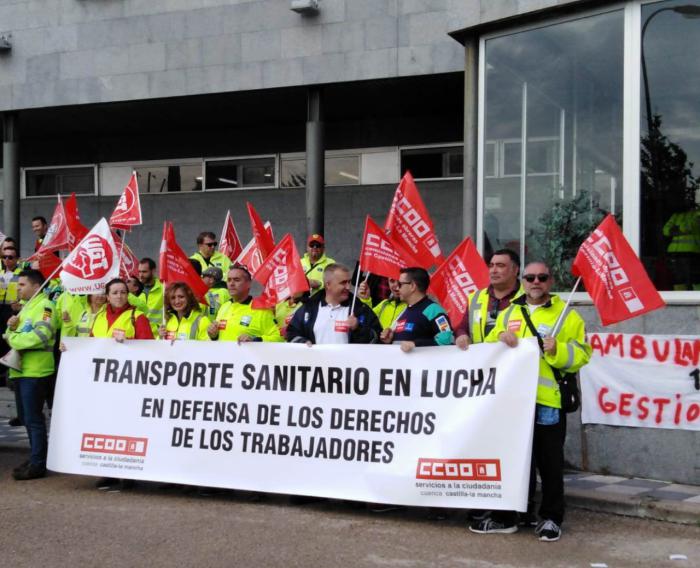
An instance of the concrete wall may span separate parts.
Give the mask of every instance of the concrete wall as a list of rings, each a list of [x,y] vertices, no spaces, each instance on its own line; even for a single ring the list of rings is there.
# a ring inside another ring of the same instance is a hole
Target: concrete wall
[[[10,2],[0,1],[0,35],[11,34],[12,52],[0,56],[0,110],[142,99],[449,72],[463,69],[462,48],[446,34],[460,21],[455,16],[469,12],[474,2],[397,0],[321,0],[321,11],[316,17],[304,17],[290,10],[290,0],[21,0]]]

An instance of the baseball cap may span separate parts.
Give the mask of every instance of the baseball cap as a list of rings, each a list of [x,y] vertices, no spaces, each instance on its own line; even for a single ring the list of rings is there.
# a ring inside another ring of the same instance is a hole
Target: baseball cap
[[[308,237],[307,241],[307,245],[313,242],[317,242],[323,245],[325,245],[325,241],[322,235],[318,234],[313,234]]]
[[[202,273],[202,277],[206,276],[213,277],[217,281],[222,280],[223,276],[222,270],[218,267],[214,266],[211,266]]]

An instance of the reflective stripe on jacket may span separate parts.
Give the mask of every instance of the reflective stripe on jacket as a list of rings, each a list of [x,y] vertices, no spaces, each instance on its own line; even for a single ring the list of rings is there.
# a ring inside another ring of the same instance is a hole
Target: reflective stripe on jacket
[[[470,337],[472,343],[481,343],[485,341],[486,332],[486,328],[488,321],[488,314],[489,300],[488,287],[475,292],[470,295],[468,300],[469,328]],[[520,297],[524,291],[521,284],[513,299]]]
[[[207,333],[207,329],[212,321],[205,315],[198,311],[192,311],[187,317],[180,319],[174,314],[171,315],[166,325],[166,339],[171,340],[190,340],[211,341]]]
[[[159,279],[156,278],[153,287],[147,292],[145,289],[137,298],[138,301],[144,301],[145,299],[146,310],[145,314],[151,325],[151,329],[156,337],[158,328],[162,324],[163,314],[163,286]]]
[[[557,349],[555,355],[544,355],[540,357],[537,397],[537,404],[561,409],[561,397],[552,367],[563,373],[575,373],[590,360],[592,350],[590,345],[586,343],[584,321],[575,310],[569,309],[556,336]],[[526,297],[523,295],[511,302],[511,305],[500,314],[495,327],[486,338],[486,342],[496,342],[500,333],[511,330],[518,338],[533,337],[522,314],[522,309],[528,310],[525,301]],[[560,314],[564,310],[565,304],[558,296],[552,295],[548,302],[534,310],[530,315],[534,327],[542,337],[550,336]]]
[[[119,315],[110,327],[107,318],[106,307],[103,306],[96,315],[93,324],[91,332],[92,336],[98,338],[133,339],[135,336],[135,320],[140,316],[145,314],[133,308],[128,309]]]
[[[43,293],[39,294],[23,307],[19,314],[19,322],[14,331],[8,330],[6,336],[8,345],[21,353],[21,370],[9,369],[10,378],[29,377],[43,377],[53,375],[55,368],[53,351],[58,324],[55,306]]]
[[[268,309],[254,309],[251,305],[252,297],[242,302],[228,301],[220,308],[216,319],[219,326],[219,334],[218,339],[224,341],[236,341],[242,333],[248,335],[259,341],[272,342],[280,342],[285,341],[281,335],[272,311]]]

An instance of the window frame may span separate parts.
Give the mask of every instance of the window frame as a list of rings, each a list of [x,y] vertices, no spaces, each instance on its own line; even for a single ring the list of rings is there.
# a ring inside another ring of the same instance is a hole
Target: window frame
[[[99,195],[99,187],[98,164],[92,163],[75,164],[52,166],[20,167],[20,199],[27,199],[31,200],[38,199],[54,199],[59,194],[45,195],[38,195],[28,196],[26,190],[27,186],[26,181],[26,175],[28,171],[34,171],[55,170],[81,168],[92,168],[93,172],[93,179],[94,191],[91,193],[76,193],[76,196],[95,196]],[[63,196],[68,194],[60,194]]]
[[[203,192],[217,192],[236,191],[281,189],[280,184],[280,154],[275,154],[237,155],[239,156],[211,157],[202,158],[202,182]],[[207,188],[206,181],[206,167],[208,162],[235,161],[241,161],[259,159],[264,159],[267,158],[272,158],[274,167],[273,181],[271,185],[248,186],[233,188]]]
[[[492,39],[575,21],[587,17],[623,10],[623,110],[622,133],[623,138],[622,159],[623,186],[622,191],[622,230],[634,251],[639,254],[640,241],[641,207],[640,169],[641,161],[641,13],[642,5],[656,3],[660,0],[631,0],[584,10],[575,14],[555,17],[525,25],[510,27],[480,35],[479,40],[478,82],[477,103],[478,108],[477,123],[478,134],[477,145],[477,201],[476,238],[478,251],[484,252],[484,178],[485,140],[485,106],[486,42]],[[700,291],[659,291],[666,302],[676,304],[697,304],[700,300]],[[590,297],[586,292],[575,292],[572,301],[578,304],[592,304]],[[565,300],[570,295],[568,291],[561,295]]]
[[[416,150],[438,148],[460,148],[464,152],[464,141],[459,142],[453,142],[429,144],[409,145],[398,146],[398,170],[398,177],[399,181],[403,177],[404,173],[401,166],[402,158],[402,154],[404,150]],[[440,177],[420,178],[416,177],[414,181],[429,181],[460,180],[464,180],[464,175],[460,176],[450,176]]]
[[[361,186],[364,185],[362,175],[363,175],[362,158],[363,154],[376,153],[386,151],[387,147],[380,147],[378,148],[346,149],[338,150],[326,150],[324,154],[324,179],[325,177],[325,161],[334,158],[356,158],[358,162],[358,179],[357,183],[350,183],[338,185],[336,184],[330,184],[326,185],[324,180],[324,187],[340,187],[340,188]],[[287,160],[306,160],[306,152],[286,152],[278,154],[278,160],[279,164],[278,173],[278,188],[284,190],[305,189],[306,186],[290,187],[282,186],[282,163]],[[389,147],[391,150],[395,147]]]

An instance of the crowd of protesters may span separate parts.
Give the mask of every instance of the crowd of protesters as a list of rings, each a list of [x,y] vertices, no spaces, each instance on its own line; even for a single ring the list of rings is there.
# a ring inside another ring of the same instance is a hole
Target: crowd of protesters
[[[4,350],[20,353],[19,362],[9,369],[8,384],[15,391],[18,415],[10,424],[26,426],[30,442],[30,458],[13,470],[15,480],[29,480],[46,476],[47,434],[43,408],[51,400],[61,337],[109,337],[121,342],[136,339],[175,341],[300,342],[306,344],[395,343],[405,354],[418,347],[455,345],[464,351],[473,343],[501,341],[514,347],[520,338],[540,335],[542,352],[539,373],[529,507],[527,513],[496,511],[472,511],[470,530],[480,534],[516,532],[521,526],[533,526],[540,541],[558,541],[564,516],[563,483],[563,447],[566,428],[555,371],[574,373],[589,361],[591,350],[585,342],[583,319],[573,310],[567,310],[555,338],[552,330],[566,306],[552,291],[553,280],[548,265],[540,260],[526,264],[521,275],[519,255],[508,249],[498,250],[488,259],[490,286],[471,294],[468,308],[461,322],[450,322],[445,309],[427,294],[431,276],[422,267],[403,268],[398,279],[373,276],[361,280],[353,298],[352,271],[326,255],[324,237],[317,233],[308,237],[302,264],[310,289],[307,293],[285,299],[272,309],[254,307],[251,291],[253,280],[250,270],[218,252],[215,234],[207,231],[200,234],[190,261],[209,289],[202,304],[187,284],[180,282],[164,287],[157,277],[155,260],[142,258],[135,278],[109,281],[103,293],[79,297],[62,290],[58,281],[40,290],[45,283],[41,272],[19,259],[16,243],[8,237],[2,244],[1,320]],[[46,233],[46,220],[40,217],[31,220],[37,249]],[[537,470],[542,481],[542,502],[536,517],[533,500]],[[111,486],[119,480],[101,480],[101,486]]]

